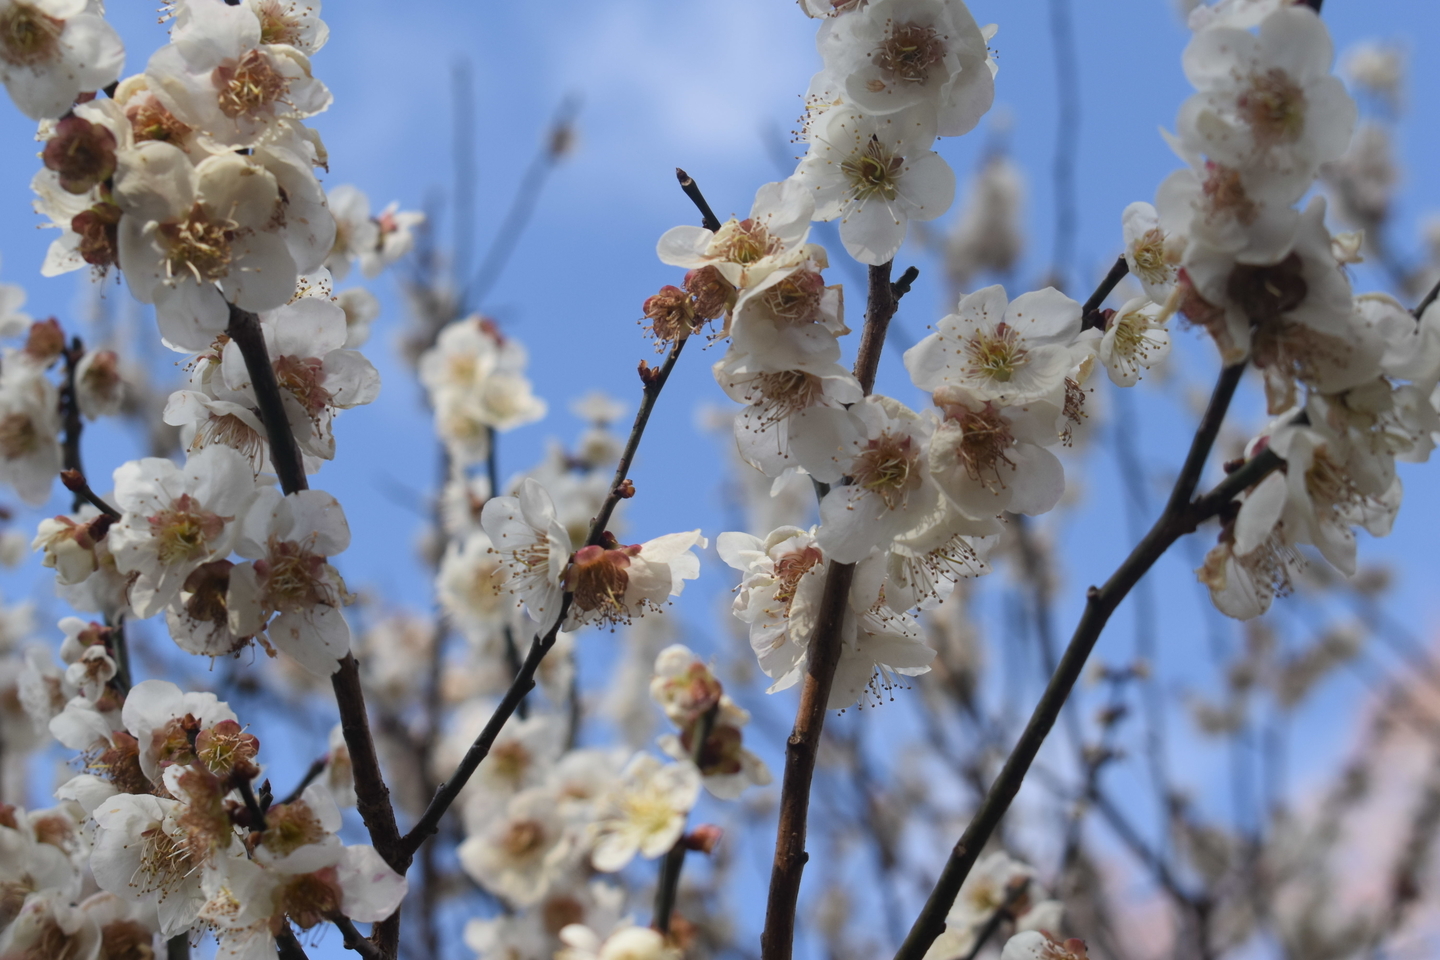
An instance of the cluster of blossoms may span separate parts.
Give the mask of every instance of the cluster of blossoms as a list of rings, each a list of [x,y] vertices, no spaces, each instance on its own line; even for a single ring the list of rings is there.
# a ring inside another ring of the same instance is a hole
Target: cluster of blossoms
[[[660,960],[678,958],[679,952],[656,931],[638,927],[623,913],[624,889],[601,876],[622,872],[637,856],[655,861],[678,846],[709,853],[720,839],[719,828],[703,824],[686,832],[686,821],[703,787],[719,799],[736,799],[748,785],[771,782],[765,764],[744,748],[741,730],[750,716],[732,702],[710,668],[687,648],[675,644],[659,652],[650,681],[651,696],[678,730],[657,740],[671,763],[643,750],[628,758],[623,749],[582,748],[564,751],[558,715],[536,715],[508,725],[466,790],[463,813],[468,837],[459,848],[460,863],[472,879],[511,908],[503,916],[469,923],[465,941],[482,959],[515,956],[623,956]]]
[[[149,680],[126,690],[110,656],[110,628],[69,618],[62,656],[70,665],[60,678],[37,677],[20,691],[35,722],[47,725],[48,701],[62,691],[89,705],[48,718],[48,729],[64,746],[80,751],[85,771],[59,787],[60,806],[31,812],[0,806],[0,841],[7,863],[0,949],[8,957],[150,957],[166,950],[162,941],[204,930],[216,935],[223,957],[273,957],[276,936],[289,920],[304,929],[341,916],[367,921],[379,921],[396,910],[408,886],[368,845],[345,845],[336,834],[342,821],[336,799],[323,783],[310,784],[300,795],[273,802],[255,796],[259,742],[212,693],[186,693],[167,681]],[[75,903],[84,888],[101,891]]]
[[[1344,156],[1356,124],[1357,106],[1331,71],[1334,50],[1325,24],[1309,6],[1275,0],[1197,8],[1190,22],[1195,32],[1184,54],[1184,68],[1197,91],[1182,105],[1171,144],[1187,165],[1160,184],[1154,205],[1134,203],[1124,213],[1126,260],[1147,294],[1113,315],[1106,337],[1116,334],[1109,364],[1124,353],[1127,367],[1146,362],[1157,352],[1156,325],[1175,312],[1210,333],[1226,364],[1252,363],[1261,375],[1271,423],[1246,449],[1247,459],[1267,451],[1284,464],[1246,492],[1224,517],[1220,540],[1198,572],[1218,607],[1228,615],[1247,619],[1265,611],[1276,594],[1285,592],[1305,545],[1348,576],[1355,571],[1355,526],[1378,536],[1388,533],[1400,505],[1401,487],[1394,462],[1427,460],[1440,422],[1434,392],[1440,373],[1435,328],[1440,316],[1433,308],[1418,320],[1389,295],[1353,293],[1345,267],[1359,260],[1363,237],[1330,233],[1323,197],[1297,208],[1323,166]]]
[[[830,562],[858,564],[841,633],[841,659],[828,706],[842,708],[904,676],[925,673],[934,656],[910,611],[935,607],[953,590],[957,579],[987,572],[985,555],[1003,529],[1002,513],[1040,514],[1054,507],[1065,487],[1061,464],[1048,448],[1066,441],[1083,414],[1085,383],[1104,340],[1098,331],[1082,329],[1081,305],[1050,288],[1009,301],[999,286],[971,294],[904,358],[914,384],[932,396],[936,407],[917,413],[893,398],[871,394],[839,362],[844,325],[842,290],[824,284],[825,250],[808,242],[810,221],[844,217],[840,236],[850,254],[868,265],[885,264],[899,251],[908,217],[938,217],[953,200],[954,175],[929,148],[935,136],[967,133],[991,104],[994,72],[982,31],[959,0],[881,2],[825,7],[819,45],[826,67],[813,81],[805,130],[811,149],[791,179],[760,188],[749,217],[709,228],[673,227],[658,242],[660,260],[689,270],[682,289],[668,286],[644,305],[658,340],[679,339],[722,316],[730,347],[713,369],[719,385],[745,408],[735,419],[736,440],[745,461],[778,483],[797,472],[826,487],[816,528],[780,527],[764,537],[728,532],[718,540],[721,557],[745,575],[734,606],[773,691],[794,685],[803,673]]]

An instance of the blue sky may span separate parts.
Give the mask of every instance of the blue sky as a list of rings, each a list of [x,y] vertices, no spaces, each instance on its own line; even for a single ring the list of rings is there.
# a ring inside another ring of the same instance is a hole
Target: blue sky
[[[567,411],[568,401],[598,387],[635,403],[635,361],[654,358],[635,325],[643,298],[680,274],[654,259],[654,242],[665,229],[696,218],[673,178],[676,165],[696,176],[719,215],[747,212],[756,187],[779,176],[775,143],[787,144],[816,58],[813,23],[785,0],[736,0],[708,5],[655,0],[489,4],[438,0],[418,5],[346,0],[325,7],[332,38],[313,66],[335,95],[333,109],[315,120],[332,157],[327,186],[354,182],[379,207],[394,198],[410,209],[438,200],[444,237],[451,231],[451,73],[462,60],[472,71],[477,119],[474,233],[483,250],[557,103],[579,97],[579,147],[554,174],[508,270],[485,305],[506,330],[528,343],[536,392],[551,402],[551,418],[502,439],[502,474],[536,461],[548,437],[572,438],[581,426]],[[1130,201],[1152,198],[1155,186],[1177,163],[1159,136],[1189,91],[1178,61],[1188,35],[1167,0],[1072,1],[1081,73],[1082,128],[1076,143],[1079,227],[1072,295],[1082,300],[1119,251],[1120,212]],[[426,574],[408,551],[418,531],[416,514],[395,489],[429,490],[436,457],[418,392],[392,348],[403,308],[392,277],[371,284],[386,310],[366,351],[385,377],[381,399],[339,421],[337,458],[313,480],[344,503],[356,538],[341,567],[353,588],[376,587],[395,602],[428,609]],[[691,349],[667,389],[632,476],[641,495],[629,505],[631,539],[700,526],[713,540],[725,518],[717,487],[727,466],[715,442],[695,429],[700,405],[727,403],[708,373],[719,352]],[[1017,276],[1022,287],[1045,273],[1050,249],[1053,199],[1048,172],[1055,146],[1056,82],[1044,0],[975,0],[976,19],[1000,24],[996,107],[987,124],[1004,117],[1011,151],[1027,175],[1029,252]],[[1071,463],[1083,504],[1053,528],[1064,562],[1056,629],[1067,636],[1089,582],[1103,580],[1133,543],[1123,518],[1123,488],[1103,434]],[[38,164],[32,126],[12,109],[0,111],[0,280],[25,285],[35,316],[78,317],[80,286],[73,277],[45,280],[37,272],[50,236],[34,231],[27,182]],[[1391,538],[1361,541],[1361,559],[1387,562],[1399,577],[1388,611],[1426,637],[1434,627],[1435,532],[1440,521],[1440,475],[1433,465],[1406,470],[1407,500]],[[1428,176],[1440,139],[1440,100],[1423,94],[1440,88],[1440,60],[1413,57],[1399,147],[1406,176],[1392,242],[1412,263],[1420,258],[1419,224],[1440,206],[1440,180]],[[1182,550],[1161,562],[1154,583],[1162,612],[1161,677],[1176,693],[1209,662],[1193,578],[1194,554]],[[1368,37],[1417,43],[1440,34],[1440,6],[1416,0],[1380,4],[1330,0],[1324,11],[1339,50]],[[1179,460],[1194,420],[1169,390],[1145,383],[1132,398],[1134,448],[1160,481]],[[1303,713],[1291,775],[1302,778],[1347,744],[1347,710],[1313,710]],[[165,37],[148,0],[116,1],[109,12],[130,48],[127,70],[135,73]],[[907,248],[896,263],[920,265],[923,279],[903,305],[898,321],[915,336],[946,310],[933,259]],[[679,609],[707,636],[727,635],[705,622],[733,580],[715,561]],[[1206,391],[1216,365],[1210,345],[1182,332],[1177,375]],[[135,452],[129,441],[91,432],[86,445],[92,476],[101,477]],[[938,147],[964,183],[988,137],[982,130]],[[919,403],[893,351],[882,360],[879,389]],[[1224,758],[1199,742],[1190,744],[1201,798],[1220,803],[1204,785]],[[1101,646],[1100,656],[1128,657],[1131,613],[1124,608]],[[8,596],[42,596],[49,591],[33,566],[2,580]],[[1252,390],[1236,401],[1237,422],[1257,425],[1263,408]],[[1364,691],[1355,679],[1340,678],[1325,692],[1353,706]],[[1383,285],[1364,267],[1356,271],[1357,290]],[[129,297],[112,285],[108,297],[123,306]],[[1208,547],[1214,528],[1194,538]],[[850,290],[854,310],[864,291]]]

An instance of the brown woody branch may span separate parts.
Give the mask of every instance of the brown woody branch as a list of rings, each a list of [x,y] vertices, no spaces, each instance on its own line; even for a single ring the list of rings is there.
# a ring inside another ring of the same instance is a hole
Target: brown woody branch
[[[794,727],[787,743],[776,844],[761,947],[763,960],[787,960],[792,954],[796,911],[804,865],[808,859],[805,847],[810,792],[825,715],[840,653],[840,634],[854,572],[854,564],[829,564],[818,620],[807,653],[807,671],[803,683]],[[866,319],[854,371],[866,395],[872,392],[887,328],[896,310],[896,287],[891,284],[892,263],[869,267],[869,288]]]
[[[1103,328],[1106,323],[1100,311],[1100,307],[1119,283],[1128,273],[1128,261],[1121,255],[1101,283],[1082,307],[1082,329]]]
[[[687,850],[686,839],[682,834],[662,862],[658,877],[652,926],[660,933],[670,935],[671,918],[678,894],[678,885]],[[705,746],[711,735],[719,710],[718,703],[696,720],[692,728],[693,739],[690,758],[695,767],[699,770]]]
[[[403,875],[409,861],[398,856],[399,832],[389,794],[379,764],[355,657],[348,652],[331,678],[343,732],[352,763],[358,808],[375,848],[392,868]],[[235,342],[244,360],[269,444],[270,459],[285,495],[308,489],[298,442],[291,428],[257,315],[231,304],[227,334]],[[399,936],[399,911],[390,919],[374,925],[375,944],[390,957],[397,952]]]
[[[569,611],[572,598],[567,592],[563,598],[555,624],[543,635],[535,634],[525,658],[487,724],[445,783],[441,784],[421,817],[407,834],[397,842],[397,855],[406,868],[424,841],[437,832],[442,818],[486,756],[500,732],[535,684],[534,677],[541,661],[553,646]],[[673,371],[686,342],[682,339],[675,341],[660,368],[651,368],[642,359],[638,371],[643,385],[642,401],[619,461],[606,499],[590,527],[587,544],[598,544],[618,503],[634,492],[628,474],[656,401]],[[693,180],[677,170],[683,190],[704,212],[710,209]],[[717,224],[711,212],[706,225]]]
[[[1246,368],[1244,364],[1223,368],[1164,511],[1143,539],[1101,589],[1090,587],[1084,612],[1067,649],[1015,747],[950,856],[935,887],[896,956],[896,960],[920,960],[944,928],[946,916],[963,883],[992,834],[1002,820],[1081,673],[1111,614],[1143,575],[1173,543],[1224,508],[1233,497],[1281,465],[1277,456],[1261,454],[1233,473],[1210,494],[1191,501],[1231,401]]]

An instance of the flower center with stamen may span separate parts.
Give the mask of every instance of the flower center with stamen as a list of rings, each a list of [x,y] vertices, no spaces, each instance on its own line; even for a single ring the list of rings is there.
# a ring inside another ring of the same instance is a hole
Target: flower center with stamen
[[[303,800],[291,803],[274,805],[266,813],[266,829],[262,835],[261,842],[267,849],[279,856],[287,855],[304,846],[320,842],[325,839],[327,833],[309,806]]]
[[[762,293],[762,303],[776,319],[796,326],[814,322],[819,319],[820,308],[825,289],[824,279],[819,273],[808,270],[799,270]]]
[[[607,550],[599,545],[589,545],[576,552],[573,562],[566,575],[566,587],[573,592],[573,604],[584,612],[598,612],[602,620],[620,621],[627,618],[628,611],[624,603],[624,596],[629,580],[627,571],[631,555],[638,552],[638,547],[633,547]]]
[[[909,494],[921,485],[922,478],[917,467],[921,450],[908,434],[895,435],[888,433],[868,442],[865,449],[855,458],[852,474],[855,484],[879,496],[889,510],[893,510],[903,506]]]
[[[801,370],[758,374],[746,396],[747,401],[754,403],[754,398],[758,393],[759,401],[755,405],[760,408],[762,422],[768,425],[776,424],[790,415],[809,409],[822,401],[824,395],[823,382],[819,377]]]
[[[198,502],[188,494],[183,494],[174,500],[170,508],[148,518],[150,532],[155,539],[158,558],[162,566],[195,560],[209,552],[209,544],[222,533],[227,519],[203,509]]]
[[[731,220],[724,224],[709,245],[707,253],[710,257],[746,265],[756,262],[768,255],[779,252],[782,246],[779,240],[771,236],[763,223],[748,218],[742,221]]]
[[[177,119],[152,95],[143,95],[126,106],[125,113],[133,131],[136,143],[155,141],[174,143],[183,140],[193,129]]]
[[[816,546],[808,546],[798,551],[784,555],[775,561],[774,572],[778,585],[775,595],[776,600],[785,604],[787,612],[796,595],[800,581],[810,570],[823,561],[823,555]]]
[[[1306,99],[1303,91],[1282,69],[1272,69],[1264,73],[1255,73],[1250,78],[1250,87],[1236,100],[1241,117],[1250,125],[1256,145],[1265,150],[1281,143],[1293,143],[1301,137],[1305,128]]]
[[[1217,214],[1228,214],[1241,224],[1247,226],[1251,225],[1258,217],[1258,208],[1248,195],[1238,170],[1212,162],[1206,161],[1206,177],[1202,185],[1202,191],[1209,203],[1210,209],[1207,219]]]
[[[1245,313],[1252,324],[1266,324],[1299,307],[1308,293],[1308,284],[1303,275],[1304,264],[1299,254],[1292,253],[1284,260],[1271,266],[1254,266],[1241,264],[1234,267],[1227,281],[1227,294]]]
[[[933,27],[910,23],[892,24],[889,36],[879,44],[871,56],[872,61],[890,81],[922,84],[929,79],[931,67],[943,60],[946,52],[946,44]]]
[[[517,860],[529,858],[542,849],[545,843],[547,832],[543,824],[534,820],[513,821],[509,826],[502,841],[502,846],[510,857]]]
[[[14,2],[0,16],[0,58],[11,64],[19,66],[34,66],[54,58],[59,46],[59,39],[66,22],[49,16],[30,3]]]
[[[894,200],[898,194],[898,179],[904,168],[904,158],[892,155],[876,136],[872,135],[864,149],[852,155],[841,163],[842,172],[849,178],[848,198],[862,204],[877,195],[888,201]]]
[[[85,262],[103,269],[118,263],[118,225],[123,214],[116,204],[101,202],[73,216],[70,229],[79,235],[78,251]]]
[[[215,281],[228,275],[232,256],[231,245],[239,233],[239,225],[228,218],[212,218],[197,201],[185,220],[160,223],[156,229],[167,244],[166,259],[167,276],[172,278],[178,273],[188,273],[199,283]]]
[[[1165,235],[1158,227],[1150,230],[1136,240],[1132,250],[1132,257],[1135,263],[1135,274],[1144,281],[1151,283],[1163,283],[1171,278],[1172,269],[1165,255],[1164,245]]]
[[[39,449],[41,437],[31,416],[25,413],[13,413],[0,418],[0,454],[7,460],[19,459],[32,453]]]
[[[269,540],[267,558],[255,562],[256,572],[263,578],[265,599],[268,605],[279,612],[302,613],[317,605],[338,606],[338,598],[332,585],[326,581],[326,558],[315,555],[295,541],[280,541],[273,537]]]
[[[1009,324],[1002,321],[989,332],[982,330],[968,339],[965,344],[965,352],[970,364],[967,373],[974,377],[981,377],[1006,384],[1028,360],[1028,351],[1017,330]]]
[[[224,115],[233,119],[245,115],[252,115],[282,99],[288,91],[288,80],[277,71],[266,54],[261,49],[252,49],[244,54],[235,66],[216,66],[211,78],[218,91],[218,107]]]
[[[172,890],[200,866],[192,859],[183,837],[171,836],[158,823],[141,834],[142,850],[140,866],[131,881],[131,887],[138,887],[142,894],[161,892],[162,896]]]
[[[315,419],[332,401],[332,394],[321,385],[324,374],[323,359],[312,357],[299,358],[282,355],[274,361],[275,374],[280,387],[290,392],[299,402],[308,415]]]
[[[489,768],[492,774],[517,786],[522,783],[526,774],[533,766],[531,754],[523,743],[512,741],[494,746],[487,758]]]
[[[265,454],[265,439],[236,414],[212,414],[207,419],[199,423],[189,448],[193,452],[215,443],[231,447],[247,457],[251,462],[253,468],[258,470]]]
[[[260,22],[260,44],[277,44],[296,45],[301,35],[301,19],[292,13],[293,5],[288,9],[280,0],[262,0],[257,11]]]
[[[1008,423],[994,406],[987,403],[980,411],[974,411],[962,406],[950,412],[950,417],[961,427],[961,440],[957,450],[957,456],[970,480],[980,483],[993,493],[1006,487],[1001,470],[1002,465],[1012,471],[1016,468],[1007,455],[1015,442]]]
[[[274,893],[274,903],[278,914],[283,911],[295,924],[303,929],[314,927],[328,917],[338,915],[342,904],[343,893],[338,881],[338,873],[335,867],[327,867],[321,870],[298,876]]]

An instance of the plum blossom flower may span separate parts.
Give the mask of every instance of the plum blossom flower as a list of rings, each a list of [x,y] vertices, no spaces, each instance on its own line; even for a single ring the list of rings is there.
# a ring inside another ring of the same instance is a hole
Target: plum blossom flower
[[[1060,440],[1057,424],[1063,415],[1061,408],[1042,399],[1011,407],[979,398],[964,388],[945,386],[936,391],[934,400],[945,416],[934,432],[929,451],[929,465],[934,481],[961,514],[979,520],[1007,511],[1036,516],[1053,508],[1064,492],[1063,465],[1047,448]]]
[[[580,924],[570,924],[561,929],[559,936],[565,947],[555,953],[556,960],[681,960],[683,953],[661,934],[652,928],[623,924],[604,939],[588,926]]]
[[[328,109],[332,98],[326,86],[311,75],[309,58],[293,45],[262,41],[262,20],[249,3],[233,7],[222,0],[186,0],[187,16],[178,20],[170,43],[152,55],[145,74],[157,98],[184,124],[200,130],[219,147],[243,148],[255,146],[283,121],[308,117]]]
[[[264,488],[257,495],[236,532],[235,552],[253,561],[231,569],[227,603],[234,632],[241,635],[256,635],[263,629],[273,644],[319,677],[330,676],[350,650],[350,630],[340,608],[350,598],[342,580],[328,559],[349,547],[350,531],[339,502],[330,494],[316,490],[303,490],[287,495],[273,488]]]
[[[995,285],[962,297],[955,311],[936,323],[936,331],[905,352],[905,365],[917,387],[932,392],[946,386],[961,387],[979,399],[1011,406],[1045,398],[1053,399],[1064,387],[1065,380],[1077,359],[1076,340],[1081,337],[1081,305],[1052,288],[1026,293],[1009,302],[1003,287]]]
[[[115,471],[115,501],[123,515],[106,536],[120,573],[134,575],[130,591],[130,603],[141,618],[156,614],[174,599],[190,574],[203,564],[229,554],[237,526],[254,495],[255,485],[249,463],[232,448],[212,445],[190,456],[182,468],[165,459],[151,458],[128,462]]]
[[[1171,344],[1169,333],[1165,328],[1161,307],[1149,298],[1135,298],[1125,303],[1108,321],[1098,352],[1098,357],[1114,384],[1122,387],[1133,386],[1140,378],[1142,369],[1148,369],[1162,362],[1169,353]]]
[[[773,678],[787,677],[804,657],[828,566],[812,533],[794,526],[782,526],[762,539],[742,532],[724,532],[717,539],[717,550],[723,561],[744,575],[731,608],[736,618],[749,626],[749,639],[763,673]]]
[[[592,827],[595,841],[591,856],[592,865],[601,872],[613,873],[623,869],[637,854],[653,860],[667,853],[681,837],[689,811],[697,801],[701,777],[692,763],[663,764],[652,755],[640,753],[632,759],[623,772],[621,782],[600,801],[600,808]]]
[[[1061,942],[1038,930],[1027,930],[1016,934],[1007,941],[1001,953],[1001,960],[1088,960],[1087,946],[1083,940],[1072,938]]]
[[[0,4],[0,78],[17,107],[30,119],[58,118],[70,110],[79,93],[98,91],[117,79],[124,59],[124,47],[116,31],[84,0],[3,0]]]
[[[32,365],[7,359],[3,375],[0,379],[0,480],[10,485],[25,503],[37,506],[47,500],[62,464],[59,436],[61,426],[57,390],[51,381]]]
[[[194,165],[181,149],[159,141],[143,143],[122,157],[115,190],[116,202],[126,215],[120,220],[119,261],[132,293],[141,303],[154,303],[162,334],[171,346],[187,350],[205,350],[228,325],[230,303],[249,311],[265,311],[284,305],[293,295],[298,267],[275,220],[281,192],[275,176],[248,158],[233,153],[211,156]]]
[[[994,102],[994,72],[988,54],[988,41],[995,30],[982,31],[962,0],[873,0],[851,15],[837,20],[833,29],[821,33],[820,50],[828,72],[837,79],[848,101],[870,115],[889,115],[908,108],[921,108],[934,116],[938,136],[959,136],[971,131]]]
[[[929,221],[947,212],[954,198],[956,177],[947,163],[930,149],[935,135],[934,120],[915,108],[879,118],[843,107],[827,111],[813,126],[809,151],[792,178],[807,188],[814,201],[816,220],[840,220],[840,235],[847,252],[858,261],[876,266],[894,258],[905,237],[909,220]]]
[[[547,403],[533,395],[531,385],[524,373],[528,355],[519,340],[502,336],[492,321],[475,315],[448,324],[440,333],[434,346],[419,359],[419,376],[430,395],[437,431],[457,462],[463,465],[483,460],[488,453],[490,431],[507,431],[543,418],[547,412]]]
[[[481,513],[481,525],[501,558],[506,574],[504,584],[544,632],[559,618],[567,568],[572,550],[570,535],[557,520],[554,504],[542,484],[528,477],[521,483],[518,497],[494,497],[487,501]]]
[[[505,806],[503,814],[490,819],[482,832],[473,834],[459,846],[458,856],[465,871],[488,890],[517,907],[531,906],[544,899],[555,886],[564,881],[583,853],[577,834],[561,815],[554,793],[542,788],[533,788],[514,795]]]
[[[1182,107],[1176,124],[1186,145],[1229,167],[1262,167],[1292,180],[1296,186],[1291,200],[1297,199],[1322,163],[1339,158],[1348,146],[1358,111],[1340,80],[1330,74],[1334,49],[1324,22],[1304,4],[1291,4],[1269,13],[1259,24],[1258,36],[1236,26],[1214,25],[1195,33],[1183,56],[1186,76],[1198,90]]]
[[[1125,247],[1124,255],[1129,271],[1143,286],[1147,295],[1158,304],[1166,303],[1178,272],[1166,247],[1166,233],[1161,227],[1159,215],[1153,205],[1142,202],[1135,202],[1126,207],[1122,214],[1122,228]]]
[[[750,216],[743,220],[731,219],[722,224],[718,232],[691,225],[676,226],[663,234],[657,245],[657,254],[662,262],[692,270],[713,266],[734,287],[740,290],[759,288],[777,282],[808,259],[812,252],[806,243],[815,206],[808,191],[791,179],[763,185],[757,192]]]
[[[1292,573],[1301,567],[1301,559],[1282,522],[1287,495],[1285,477],[1276,472],[1240,496],[1236,518],[1222,528],[1219,543],[1208,552],[1201,567],[1196,571],[1198,579],[1209,588],[1212,601],[1220,612],[1237,619],[1247,620],[1263,614],[1275,598],[1290,593]]]
[[[666,535],[637,545],[623,546],[613,542],[585,546],[576,551],[565,577],[565,589],[573,595],[566,628],[572,630],[585,623],[627,623],[648,609],[656,609],[670,597],[681,595],[685,580],[699,577],[699,558],[690,551],[695,547],[704,548],[709,544],[698,530]]]

